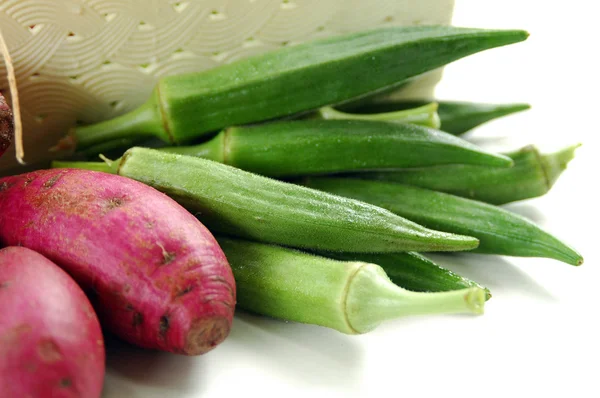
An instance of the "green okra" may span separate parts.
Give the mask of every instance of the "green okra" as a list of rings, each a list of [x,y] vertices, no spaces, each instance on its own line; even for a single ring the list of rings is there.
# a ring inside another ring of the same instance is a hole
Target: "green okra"
[[[440,123],[440,129],[454,135],[461,135],[486,122],[515,113],[530,109],[530,105],[525,103],[494,104],[456,101],[446,101],[436,100],[438,106],[437,113]],[[387,101],[376,102],[353,109],[351,115],[356,115],[365,118],[376,118],[380,115],[388,115],[388,120],[393,120],[394,115],[402,116],[402,113],[412,109],[428,105],[431,101],[412,100],[398,101],[385,100]]]
[[[347,174],[351,177],[364,179],[396,182],[430,189],[498,205],[541,196],[548,192],[573,158],[576,149],[581,145],[577,144],[562,149],[553,153],[541,154],[535,146],[527,146],[507,154],[514,162],[514,166],[510,168],[501,168],[472,165],[450,165],[390,171],[379,171]]]
[[[239,125],[292,115],[347,101],[401,84],[411,78],[477,52],[526,40],[528,33],[521,30],[488,30],[441,26],[383,28],[317,40],[261,54],[202,72],[162,77],[147,102],[131,112],[110,120],[87,126],[76,127],[56,148],[87,147],[111,140],[135,136],[155,136],[168,143],[185,144],[206,134],[233,125]]]
[[[417,223],[433,229],[476,237],[481,243],[473,251],[479,253],[526,257],[545,257],[555,259],[573,265],[581,265],[584,259],[577,251],[524,217],[493,205],[440,192],[390,182],[359,180],[361,179],[316,177],[304,179],[303,185],[326,192],[366,202],[383,208]]]
[[[419,125],[427,127],[436,128],[440,126],[436,102],[413,108],[384,114],[368,115],[351,114],[338,111],[330,107],[324,107],[302,119],[335,120],[345,120],[392,121],[396,123],[407,123]],[[107,141],[76,152],[75,156],[87,158],[96,156],[100,154],[110,156],[109,154],[119,153],[117,157],[122,155],[123,152],[133,146],[140,146],[149,147],[143,142],[148,140],[128,138]],[[223,138],[221,137],[200,145],[187,147],[183,146],[173,147],[165,147],[165,151],[190,155],[195,156],[212,158],[214,160],[222,159],[224,152],[232,152],[224,149],[225,143],[223,141],[223,153],[217,152],[216,142]],[[228,134],[226,131],[221,131],[222,136]],[[164,143],[160,145],[154,147],[164,147]]]
[[[476,282],[455,273],[441,266],[419,253],[413,252],[391,253],[357,253],[323,252],[318,254],[326,257],[343,261],[357,261],[376,264],[382,268],[394,284],[411,291],[424,292],[437,292],[458,290],[473,287],[477,287],[485,290],[487,300],[491,297],[490,291]]]
[[[162,152],[154,149],[136,147],[128,150],[120,159],[106,165],[105,171],[140,181],[169,195],[198,217],[213,232],[287,246],[317,250],[371,252],[438,251],[470,250],[478,245],[477,239],[434,231],[407,220],[379,207],[254,174],[210,160]],[[55,162],[54,167],[97,168],[99,163],[74,162]]]
[[[478,287],[470,287],[459,290],[433,293],[412,292],[395,285],[379,265],[354,261],[338,261],[283,247],[220,237],[216,237],[233,270],[236,283],[236,306],[255,313],[291,321],[325,326],[349,334],[367,333],[385,321],[405,316],[414,315],[469,312],[481,315],[485,304],[485,291]]]
[[[363,170],[416,167],[455,163],[484,164],[490,166],[507,167],[513,164],[509,157],[485,151],[466,141],[446,133],[421,126],[375,121],[345,120],[297,120],[268,123],[254,126],[228,128],[207,142],[192,146],[161,148],[162,151],[206,158],[259,174],[274,177],[281,177]]]

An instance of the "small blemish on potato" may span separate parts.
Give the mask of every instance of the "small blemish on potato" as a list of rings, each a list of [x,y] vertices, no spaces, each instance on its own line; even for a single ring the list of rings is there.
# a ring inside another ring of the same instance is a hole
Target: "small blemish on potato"
[[[110,198],[107,202],[107,204],[106,206],[108,210],[111,210],[120,207],[124,204],[125,200],[123,198],[119,198],[118,197],[114,198]]]
[[[176,257],[175,253],[171,252],[164,252],[163,255],[162,265],[166,265],[174,261]]]
[[[37,371],[37,364],[29,362],[24,365],[25,370],[32,373]]]
[[[32,182],[35,180],[35,177],[29,176],[25,179],[23,186],[26,187]]]
[[[161,248],[163,257],[160,263],[160,265],[166,265],[174,261],[176,257],[176,253],[166,251],[166,250],[162,244],[158,243],[156,244]]]
[[[170,320],[168,315],[163,315],[160,319],[159,332],[160,336],[164,338],[166,334],[170,327]]]
[[[6,288],[10,286],[10,282],[6,281],[2,282],[0,282],[0,289],[2,289]]]
[[[58,361],[62,359],[62,355],[57,345],[53,341],[49,340],[43,340],[38,346],[38,353],[41,359],[45,362],[50,362],[50,363]]]
[[[66,377],[67,378],[62,378],[59,382],[59,386],[62,388],[67,388],[71,386],[72,384],[72,382],[70,378]]]
[[[193,286],[191,285],[190,285],[178,292],[175,296],[176,298],[181,297],[185,295],[193,290]]]
[[[62,176],[62,174],[57,174],[49,179],[43,184],[43,188],[49,188],[53,187],[56,183]]]
[[[144,319],[142,314],[140,312],[136,312],[133,314],[133,318],[132,325],[134,328],[137,327],[142,324]]]

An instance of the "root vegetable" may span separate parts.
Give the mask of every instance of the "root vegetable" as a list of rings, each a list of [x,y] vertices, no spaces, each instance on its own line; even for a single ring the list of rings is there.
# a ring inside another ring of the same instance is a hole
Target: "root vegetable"
[[[231,325],[235,301],[235,283],[228,262],[213,236],[195,217],[167,196],[144,184],[122,177],[99,172],[67,169],[39,171],[0,179],[0,244],[26,246],[41,253],[62,267],[93,297],[92,301],[104,326],[125,340],[143,347],[190,355],[206,353],[226,338]]]
[[[88,299],[75,281],[55,264],[40,254],[23,247],[8,247],[0,250],[0,346],[0,397],[73,398],[98,398],[102,390],[105,360],[104,343],[98,319]]]

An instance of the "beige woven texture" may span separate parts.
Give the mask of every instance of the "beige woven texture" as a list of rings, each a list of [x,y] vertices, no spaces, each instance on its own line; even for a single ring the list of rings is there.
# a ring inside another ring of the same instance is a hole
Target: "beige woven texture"
[[[147,0],[0,0],[0,28],[8,46],[15,67],[24,126],[25,161],[30,164],[50,159],[48,149],[72,126],[78,122],[89,123],[112,117],[130,110],[146,100],[159,76],[203,70],[255,54],[315,38],[386,25],[450,24],[453,0],[197,0],[189,1]],[[415,84],[405,95],[414,96],[428,96],[440,75],[435,73]],[[13,148],[0,160],[0,169],[8,170],[17,167]],[[0,91],[9,97],[5,63],[0,62]]]

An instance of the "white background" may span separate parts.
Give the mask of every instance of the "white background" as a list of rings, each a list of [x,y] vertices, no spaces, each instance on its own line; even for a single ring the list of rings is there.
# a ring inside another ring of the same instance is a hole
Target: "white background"
[[[491,288],[493,295],[483,316],[435,316],[407,318],[385,324],[367,335],[347,336],[326,328],[286,323],[238,313],[230,337],[213,351],[201,357],[191,358],[143,351],[110,341],[105,398],[178,398],[252,396],[309,397],[451,397],[455,396],[520,397],[530,396],[599,397],[598,368],[600,329],[597,324],[600,284],[598,265],[598,207],[596,196],[598,181],[598,70],[598,22],[592,8],[596,1],[456,0],[455,25],[489,28],[522,28],[532,33],[527,42],[472,56],[448,66],[437,92],[439,98],[495,102],[529,102],[534,109],[483,126],[469,136],[473,141],[491,149],[511,149],[534,142],[547,151],[580,141],[584,145],[549,195],[506,207],[532,219],[573,245],[585,256],[585,264],[578,268],[551,260],[472,255],[434,257],[438,262]]]

